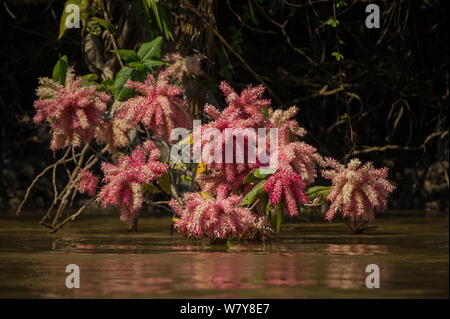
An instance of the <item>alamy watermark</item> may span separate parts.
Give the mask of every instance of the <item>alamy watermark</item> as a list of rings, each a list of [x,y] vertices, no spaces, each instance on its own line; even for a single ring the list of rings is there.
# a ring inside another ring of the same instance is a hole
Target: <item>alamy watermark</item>
[[[370,274],[366,277],[365,283],[366,287],[367,288],[380,288],[380,269],[378,265],[376,264],[370,264],[366,266],[365,272]]]
[[[80,270],[78,265],[74,264],[70,264],[66,266],[66,273],[70,273],[66,278],[66,287],[70,289],[75,288],[80,288]]]
[[[66,28],[80,28],[80,9],[78,5],[72,4],[68,4],[65,8],[65,12],[68,13],[68,14],[65,20],[65,24]]]
[[[366,18],[365,23],[366,27],[370,29],[375,28],[380,28],[380,9],[378,5],[374,4],[368,4],[365,10],[366,13],[370,13]]]

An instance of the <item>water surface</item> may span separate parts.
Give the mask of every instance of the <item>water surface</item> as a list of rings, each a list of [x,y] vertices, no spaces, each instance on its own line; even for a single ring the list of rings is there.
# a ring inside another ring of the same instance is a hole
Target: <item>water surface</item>
[[[286,225],[280,235],[270,244],[232,244],[228,247],[211,247],[206,242],[193,245],[177,234],[170,235],[169,229],[170,217],[148,217],[139,219],[139,233],[129,233],[116,216],[84,216],[53,235],[37,223],[38,213],[35,217],[0,217],[0,298],[256,298],[429,298],[433,297],[448,298],[448,217],[393,217],[376,219],[377,229],[370,234],[352,235],[343,223],[304,222]],[[365,269],[368,264],[376,264],[380,267],[381,277],[379,290],[365,288]],[[81,289],[68,289],[65,285],[67,264],[78,264],[81,274]]]

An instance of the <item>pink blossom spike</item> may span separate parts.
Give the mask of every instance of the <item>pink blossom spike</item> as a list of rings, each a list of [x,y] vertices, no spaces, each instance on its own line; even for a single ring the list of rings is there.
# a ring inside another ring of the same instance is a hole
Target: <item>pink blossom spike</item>
[[[387,198],[391,192],[395,190],[395,186],[387,180],[388,172],[387,166],[381,169],[374,168],[372,163],[369,162],[363,165],[359,159],[352,159],[346,166],[341,164],[330,158],[326,158],[325,163],[330,169],[321,171],[323,177],[332,180],[332,187],[327,199],[331,201],[326,217],[329,222],[334,218],[337,212],[341,211],[342,215],[348,218],[354,223],[373,222],[374,218],[375,210],[381,211],[386,209],[387,202]]]
[[[137,91],[140,95],[129,99],[122,103],[121,109],[119,111],[117,117],[124,120],[134,127],[141,122],[146,128],[155,132],[159,137],[169,140],[171,131],[175,128],[179,127],[190,128],[193,123],[187,111],[185,102],[180,96],[182,92],[179,86],[169,84],[169,79],[167,71],[161,71],[158,76],[157,82],[150,74],[144,83],[128,80],[124,86]]]
[[[103,123],[102,116],[111,98],[108,94],[98,92],[94,86],[82,86],[82,78],[74,75],[72,68],[68,68],[64,86],[48,78],[41,78],[39,81],[40,86],[35,93],[41,99],[34,101],[34,106],[37,112],[33,119],[38,123],[45,120],[50,123],[52,137],[51,148],[53,151],[69,146],[72,142],[74,146],[79,146],[83,142],[87,143],[93,138],[97,127]]]
[[[104,180],[105,183],[97,197],[97,201],[102,203],[104,207],[111,205],[118,205],[121,209],[121,220],[126,221],[130,226],[133,222],[133,220],[138,214],[138,212],[142,205],[143,200],[142,191],[142,184],[149,183],[168,171],[168,165],[159,161],[159,150],[157,150],[152,142],[148,140],[134,150],[131,156],[125,155],[120,156],[116,165],[105,162],[102,163],[101,168],[105,175]]]
[[[97,190],[97,186],[99,182],[99,178],[92,173],[91,171],[87,170],[81,170],[79,174],[79,178],[78,191],[81,193],[85,193],[89,196],[95,196]]]
[[[305,188],[306,184],[303,180],[301,176],[288,168],[279,168],[276,173],[275,173],[268,178],[263,188],[268,193],[270,204],[275,205],[279,204],[283,198],[288,211],[291,216],[299,215],[298,214],[297,204],[302,204],[307,202],[308,200],[305,194]]]
[[[196,238],[225,239],[233,237],[239,238],[249,231],[250,228],[256,228],[259,221],[258,217],[248,209],[238,205],[242,198],[237,195],[228,195],[227,187],[221,186],[217,188],[217,198],[206,198],[198,193],[187,193],[184,197],[185,204],[182,206],[173,198],[169,204],[180,217],[173,227],[189,238]]]

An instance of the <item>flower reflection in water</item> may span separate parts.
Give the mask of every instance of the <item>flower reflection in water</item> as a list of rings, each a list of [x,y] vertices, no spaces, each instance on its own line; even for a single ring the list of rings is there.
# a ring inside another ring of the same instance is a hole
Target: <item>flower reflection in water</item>
[[[201,245],[184,245],[172,246],[172,250],[162,252],[148,251],[144,245],[113,245],[84,243],[73,246],[69,255],[62,251],[55,252],[59,257],[40,260],[40,271],[62,278],[50,278],[47,284],[36,289],[35,293],[45,297],[66,297],[89,298],[98,296],[107,297],[160,297],[213,296],[217,297],[232,296],[240,291],[264,293],[265,297],[304,297],[307,291],[318,291],[323,288],[365,290],[366,264],[376,263],[376,255],[389,253],[387,247],[382,245],[344,244],[296,244],[297,251],[293,251],[284,246],[271,247],[267,246],[238,245],[213,249],[209,246]],[[65,282],[61,264],[75,263],[79,265],[81,273],[81,289],[68,289],[61,285],[55,285],[54,282]],[[381,264],[381,281],[389,277],[389,265]]]

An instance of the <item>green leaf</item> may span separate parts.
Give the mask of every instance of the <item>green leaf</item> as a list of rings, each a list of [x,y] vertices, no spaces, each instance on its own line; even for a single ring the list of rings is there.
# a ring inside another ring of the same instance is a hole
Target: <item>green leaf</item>
[[[114,83],[114,80],[109,78],[106,79],[101,82],[102,86],[106,88],[110,88],[111,89]]]
[[[170,31],[170,27],[168,23],[171,21],[167,19],[167,18],[164,11],[160,7],[161,11],[162,20],[163,28],[166,39],[170,40],[174,40],[172,32]]]
[[[131,62],[139,62],[140,60],[140,59],[136,52],[132,50],[121,49],[119,50],[110,50],[111,52],[118,53],[123,60],[130,63]]]
[[[314,186],[312,187],[311,187],[306,190],[306,195],[310,198],[308,199],[312,200],[317,197],[322,197],[325,201],[331,190],[331,186]]]
[[[331,25],[332,27],[336,28],[339,23],[339,21],[337,19],[329,18],[326,23],[327,25]]]
[[[114,81],[112,88],[113,93],[115,97],[115,100],[119,100],[130,97],[134,94],[134,90],[127,88],[123,86],[129,79],[135,81],[144,82],[146,78],[146,73],[142,71],[138,71],[127,66],[125,66],[118,72]]]
[[[130,62],[129,65],[134,69],[138,71],[143,71],[145,70],[145,66],[142,63],[138,62]]]
[[[338,8],[342,6],[346,6],[348,5],[346,1],[340,0],[341,1],[337,1],[336,6],[336,8]]]
[[[270,175],[274,173],[273,172],[267,173],[262,173],[260,169],[259,168],[251,171],[244,179],[243,184],[251,183],[254,182],[258,182],[262,180],[268,178],[266,177]]]
[[[126,88],[122,87],[131,76],[134,71],[132,68],[125,66],[117,73],[112,87],[112,90],[116,100],[120,100],[124,94],[124,92],[123,92]]]
[[[321,199],[327,200],[327,198],[331,190],[331,189],[327,190],[324,190],[316,193],[316,196],[319,197],[319,196],[323,198]]]
[[[269,173],[262,173],[260,169],[258,168],[259,169],[255,169],[253,173],[254,176],[259,179],[264,179],[273,174],[273,172]]]
[[[142,61],[153,58],[159,58],[161,53],[162,37],[157,37],[157,38],[153,40],[150,42],[143,43],[139,49],[137,53],[137,54],[141,60]]]
[[[168,65],[168,63],[162,61],[147,59],[145,59],[142,63],[146,69],[150,72],[152,72],[154,67],[165,65]]]
[[[64,85],[66,76],[67,70],[69,66],[68,61],[68,59],[66,55],[64,55],[58,60],[53,69],[52,78],[54,81]]]
[[[339,61],[344,58],[344,56],[338,52],[332,52],[331,55],[335,57],[337,61]]]
[[[153,11],[154,15],[156,19],[157,24],[160,30],[162,30],[162,26],[161,21],[158,10],[158,2],[157,4],[156,0],[147,0],[148,5]]]
[[[200,192],[200,193],[202,196],[203,197],[209,199],[213,198],[213,196],[204,192]]]
[[[242,206],[250,205],[254,203],[257,199],[259,197],[264,194],[265,194],[265,191],[263,189],[264,183],[265,185],[266,180],[262,180],[251,190],[247,193],[239,205]]]
[[[98,75],[96,74],[90,73],[92,74],[87,74],[82,76],[83,79],[90,82],[93,81],[97,81],[98,79]]]
[[[165,174],[157,178],[157,182],[160,186],[163,191],[170,195],[172,194],[171,187],[170,178],[168,173]]]
[[[87,74],[82,76],[83,81],[82,84],[84,86],[94,85],[98,84],[95,82],[98,80],[98,76],[99,75],[95,74],[90,73],[92,74]],[[102,89],[100,88],[96,87],[98,88],[96,89]]]
[[[243,184],[254,183],[252,182],[257,182],[261,181],[259,179],[255,177],[253,173],[254,172],[253,170],[244,178],[243,183]]]
[[[317,192],[324,190],[327,190],[331,188],[330,186],[315,186],[308,188],[305,193],[307,194],[305,195],[310,195]]]

